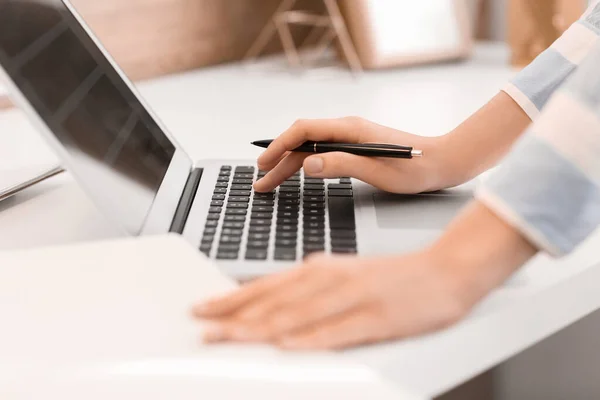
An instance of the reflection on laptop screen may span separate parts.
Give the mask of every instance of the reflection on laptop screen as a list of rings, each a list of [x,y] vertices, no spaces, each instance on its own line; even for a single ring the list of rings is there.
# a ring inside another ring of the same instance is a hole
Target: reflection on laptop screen
[[[175,151],[174,147],[66,7],[60,0],[0,0],[0,63],[14,82],[68,152],[73,171],[86,183],[89,190],[120,213],[126,219],[120,221],[131,234],[139,232]]]

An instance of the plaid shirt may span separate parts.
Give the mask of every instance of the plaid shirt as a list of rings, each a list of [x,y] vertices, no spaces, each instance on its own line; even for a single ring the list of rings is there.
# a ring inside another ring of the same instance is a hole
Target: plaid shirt
[[[600,3],[595,2],[577,23],[509,83],[504,91],[514,99],[532,119],[533,123],[499,167],[478,190],[476,197],[503,219],[515,227],[537,247],[555,256],[569,253],[592,233],[600,224]]]

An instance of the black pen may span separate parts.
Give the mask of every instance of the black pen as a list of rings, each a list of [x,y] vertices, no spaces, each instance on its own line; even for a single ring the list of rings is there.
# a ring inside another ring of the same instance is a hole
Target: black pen
[[[318,153],[339,152],[343,152],[361,156],[374,157],[400,158],[407,159],[423,156],[423,150],[416,150],[412,147],[384,144],[367,143],[363,144],[344,143],[334,142],[317,142],[309,141],[292,150],[294,152]],[[252,142],[251,144],[259,147],[266,148],[270,145],[273,140],[261,140]]]

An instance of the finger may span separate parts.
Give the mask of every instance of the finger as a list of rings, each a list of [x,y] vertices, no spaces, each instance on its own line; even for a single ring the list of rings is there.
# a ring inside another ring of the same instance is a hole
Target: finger
[[[294,303],[302,302],[327,289],[339,282],[338,275],[323,268],[313,268],[301,278],[292,284],[280,287],[276,290],[271,291],[268,296],[264,296],[236,315],[234,317],[244,321],[254,321],[263,320],[281,308],[288,307]]]
[[[329,319],[303,330],[298,331],[279,340],[278,345],[283,348],[295,350],[328,350],[341,349],[382,340],[382,335],[381,327],[378,323],[376,315],[372,313],[368,307],[364,307]]]
[[[225,316],[230,314],[260,297],[266,295],[269,291],[274,290],[281,286],[299,279],[304,272],[303,268],[296,268],[287,272],[273,275],[254,281],[243,286],[239,289],[223,297],[211,300],[207,302],[196,305],[193,309],[193,313],[198,317],[203,318],[216,318]]]
[[[329,178],[334,178],[342,176],[347,176],[356,178],[371,183],[375,180],[381,179],[386,180],[385,176],[378,176],[377,170],[381,168],[382,164],[380,159],[366,157],[340,152],[333,152],[317,155],[313,155],[305,159],[303,165],[305,174],[312,177]]]
[[[335,141],[358,142],[360,138],[358,119],[352,118],[342,118],[340,119],[300,120],[295,123],[286,131],[273,141],[264,153],[258,158],[258,165],[264,169],[270,169],[274,167],[278,158],[284,153],[297,147],[308,140],[319,141]]]
[[[261,179],[254,184],[255,191],[260,192],[267,192],[274,189],[300,169],[306,155],[305,153],[291,153],[286,157],[273,169],[269,172]]]
[[[237,338],[252,341],[268,341],[299,329],[303,329],[327,319],[354,309],[365,301],[362,291],[353,284],[345,283],[338,289],[318,293],[314,295],[314,299],[309,301],[293,303],[287,307],[279,309],[267,319],[251,324],[241,322],[236,326],[245,328],[242,336]],[[233,321],[234,326],[237,321]]]

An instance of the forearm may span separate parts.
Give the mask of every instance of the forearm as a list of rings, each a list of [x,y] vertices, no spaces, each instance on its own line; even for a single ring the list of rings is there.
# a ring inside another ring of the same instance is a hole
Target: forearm
[[[456,282],[457,294],[466,307],[471,307],[484,297],[491,291],[499,286],[509,277],[536,254],[538,250],[516,229],[505,222],[479,201],[473,201],[448,228],[445,233],[427,252],[439,261],[435,263]]]
[[[532,122],[520,106],[507,93],[501,92],[487,104],[454,130],[446,135],[439,138],[438,143],[439,149],[438,154],[440,169],[440,189],[455,186],[472,179],[495,165],[510,149],[512,145]]]

